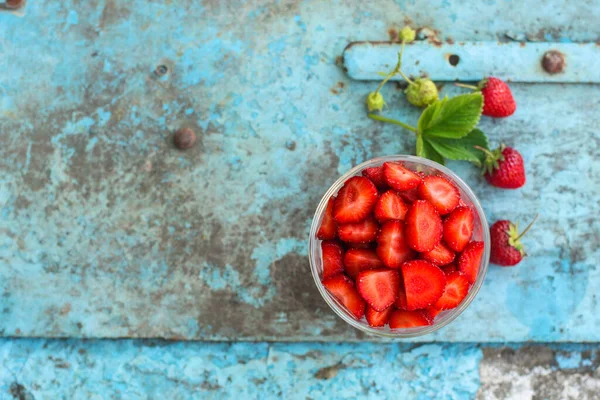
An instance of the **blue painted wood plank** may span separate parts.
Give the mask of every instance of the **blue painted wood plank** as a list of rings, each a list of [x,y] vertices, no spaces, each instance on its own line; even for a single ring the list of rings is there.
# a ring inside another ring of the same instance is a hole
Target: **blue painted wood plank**
[[[500,4],[492,11],[484,0],[465,6],[440,0],[424,4],[343,2],[334,8],[324,2],[245,4],[185,1],[176,5],[138,0],[125,3],[101,0],[83,6],[78,2],[28,2],[22,16],[0,12],[0,142],[0,311],[0,332],[5,336],[98,337],[157,337],[214,340],[365,340],[336,317],[319,297],[308,268],[306,242],[314,207],[331,183],[352,166],[379,155],[414,152],[414,136],[395,127],[377,124],[365,117],[364,98],[374,84],[351,81],[336,60],[351,40],[388,40],[388,31],[411,17],[414,27],[430,25],[456,40],[491,40],[506,30],[589,41],[600,35],[598,1],[584,1],[559,13],[527,2]],[[469,183],[480,198],[490,220],[507,217],[525,222],[540,212],[540,219],[525,241],[530,255],[517,269],[491,268],[481,293],[463,316],[438,334],[418,340],[467,341],[597,341],[600,311],[597,301],[600,222],[597,217],[600,180],[598,135],[600,94],[595,85],[513,85],[518,111],[509,120],[482,120],[481,127],[496,143],[516,146],[525,158],[529,183],[519,191],[501,191],[488,186],[473,167],[455,162],[450,167]],[[420,111],[408,105],[400,91],[392,85],[384,89],[391,115],[414,123]],[[194,148],[182,153],[172,146],[172,132],[182,126],[192,126],[200,138]],[[158,78],[153,71],[164,64],[170,72]],[[445,87],[442,94],[457,94],[459,89]]]
[[[384,399],[388,398],[458,400],[475,398],[485,400],[534,398],[592,400],[597,398],[597,388],[600,383],[597,374],[600,357],[599,345],[518,345],[514,346],[465,344],[426,344],[420,345],[363,343],[359,344],[277,343],[175,343],[152,341],[5,340],[0,340],[0,399],[103,399],[107,398],[152,399],[161,398],[176,399],[308,399],[332,398],[341,399]]]

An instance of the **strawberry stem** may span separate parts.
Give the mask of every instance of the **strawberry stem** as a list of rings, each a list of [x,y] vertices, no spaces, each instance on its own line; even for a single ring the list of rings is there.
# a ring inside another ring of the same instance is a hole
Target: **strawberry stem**
[[[492,158],[494,158],[494,156],[489,150],[479,146],[473,146],[474,148],[479,150],[483,152],[488,156]]]
[[[417,129],[414,127],[397,120],[388,118],[379,115],[368,113],[368,117],[374,120],[393,124],[398,125],[406,129],[416,133]]]
[[[381,89],[392,77],[398,73],[402,74],[404,76],[400,70],[403,52],[404,50],[405,42],[403,39],[400,52],[398,54],[398,61],[393,71],[390,72],[382,81],[378,86],[375,91],[375,93],[378,93]]]
[[[460,87],[470,89],[478,92],[479,88],[473,85],[469,85],[460,83],[454,83],[454,85]]]
[[[516,241],[520,240],[520,238],[522,238],[533,225],[535,223],[539,216],[539,214],[536,214],[536,215],[532,222],[527,226],[523,232],[519,234],[515,240]]]

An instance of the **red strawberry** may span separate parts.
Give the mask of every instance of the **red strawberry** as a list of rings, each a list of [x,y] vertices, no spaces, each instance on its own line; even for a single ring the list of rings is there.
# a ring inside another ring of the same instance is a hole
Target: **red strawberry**
[[[379,226],[375,220],[371,216],[363,221],[352,223],[343,223],[338,225],[338,236],[342,241],[356,243],[370,242],[375,240],[378,232]]]
[[[346,243],[348,249],[372,249],[374,250],[376,246],[376,244],[372,242],[357,243],[349,242],[351,243]]]
[[[422,253],[421,255],[423,259],[428,261],[436,265],[441,266],[446,265],[452,262],[455,257],[455,253],[444,245],[441,241],[431,251]]]
[[[513,114],[517,108],[509,86],[503,81],[494,77],[490,77],[479,82],[479,87],[484,99],[484,102],[482,114],[488,116],[498,118],[507,117]]]
[[[346,181],[344,185],[339,191],[334,204],[334,216],[337,222],[342,223],[358,222],[364,220],[371,212],[378,198],[378,192],[374,184],[367,178],[359,176],[354,176]]]
[[[374,208],[374,212],[376,219],[380,222],[384,222],[388,220],[403,220],[405,215],[408,210],[408,206],[404,203],[399,195],[394,190],[390,190],[381,195]]]
[[[357,290],[362,297],[371,307],[377,311],[382,311],[394,304],[397,298],[400,285],[400,276],[397,270],[387,269],[379,269],[375,270],[367,270],[360,272],[356,280]]]
[[[336,274],[343,272],[343,250],[340,244],[336,242],[330,241],[325,241],[321,243],[322,252],[323,268],[323,278],[327,278]]]
[[[413,249],[420,252],[426,252],[431,250],[441,241],[443,227],[441,219],[434,207],[427,200],[417,200],[410,207],[405,217],[406,231],[405,229],[406,240],[409,246]]]
[[[510,147],[506,147],[502,144],[500,147],[492,151],[479,147],[476,148],[486,153],[486,157],[483,164],[483,172],[486,179],[491,185],[506,189],[516,189],[522,187],[526,182],[526,177],[523,158],[518,151]]]
[[[405,239],[405,227],[402,221],[386,221],[382,226],[377,237],[378,246],[376,252],[379,258],[387,267],[394,268],[399,268],[404,262],[413,258],[415,254],[407,245]]]
[[[373,167],[367,168],[362,171],[362,175],[367,178],[371,180],[378,189],[382,190],[386,190],[388,187],[383,171],[383,166],[379,166],[377,167]]]
[[[355,279],[361,271],[368,269],[382,268],[384,265],[378,257],[374,249],[349,249],[345,254],[343,260],[344,268],[346,272],[351,278]]]
[[[414,310],[428,307],[436,302],[443,294],[446,282],[445,274],[440,268],[424,260],[416,260],[407,262],[402,265],[402,270],[408,310]]]
[[[400,192],[398,192],[398,193],[404,201],[405,203],[412,204],[414,201],[419,199],[418,192],[418,188],[417,188],[409,190]]]
[[[484,250],[484,242],[474,241],[469,243],[459,257],[458,262],[458,269],[467,279],[472,285],[476,280]]]
[[[393,307],[389,307],[382,311],[377,311],[371,307],[368,306],[365,315],[368,322],[371,327],[381,327],[385,326],[388,322],[391,314],[393,310]]]
[[[421,181],[421,177],[407,168],[405,168],[403,164],[398,162],[387,162],[383,164],[384,175],[388,185],[397,190],[401,190],[401,191],[413,189],[417,187]]]
[[[440,267],[444,272],[447,276],[448,275],[454,272],[458,272],[458,270],[457,266],[453,263],[454,264],[450,264]]]
[[[348,310],[352,314],[358,319],[361,319],[364,315],[366,304],[359,294],[355,287],[353,282],[349,278],[342,274],[337,274],[322,281],[323,284],[333,296],[339,300]]]
[[[428,314],[427,314],[421,310],[413,311],[398,310],[394,310],[391,314],[389,322],[390,329],[408,328],[424,326],[431,325],[432,321]]]
[[[418,193],[420,198],[429,201],[436,209],[440,215],[445,215],[452,211],[458,204],[460,200],[460,192],[456,186],[445,178],[431,175],[424,178],[418,188]]]
[[[469,207],[458,207],[444,220],[443,227],[443,238],[449,248],[457,252],[461,252],[471,239],[474,227],[474,215],[472,211]]]
[[[459,272],[454,272],[446,276],[446,284],[444,292],[440,299],[433,306],[442,310],[451,309],[457,307],[467,295],[469,290],[469,280]]]
[[[333,197],[329,199],[324,215],[321,225],[317,233],[317,238],[323,240],[327,240],[334,239],[336,235],[337,229],[337,223],[333,217],[333,213],[335,198]]]
[[[403,279],[402,275],[400,274],[401,281],[398,293],[398,297],[393,305],[397,308],[402,310],[406,310],[407,308],[406,294],[405,291]]]
[[[491,247],[490,262],[503,266],[513,266],[519,263],[525,254],[524,248],[520,240],[537,219],[537,215],[533,220],[520,235],[518,231],[518,223],[514,224],[507,220],[501,220],[494,223],[490,229],[491,241]]]
[[[436,316],[440,314],[443,310],[444,309],[439,308],[434,305],[432,305],[423,310],[423,312],[427,314],[432,321],[434,320]]]

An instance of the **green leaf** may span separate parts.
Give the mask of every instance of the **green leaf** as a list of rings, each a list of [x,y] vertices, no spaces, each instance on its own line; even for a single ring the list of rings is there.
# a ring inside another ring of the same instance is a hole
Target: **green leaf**
[[[477,146],[487,149],[489,149],[488,139],[484,133],[478,129],[474,129],[461,139],[449,139],[433,137],[428,137],[425,140],[435,151],[446,159],[457,160],[463,160],[472,162],[481,166],[485,157],[485,153],[475,148]]]
[[[416,148],[416,155],[420,157],[426,158],[437,162],[443,165],[445,164],[444,159],[427,141],[423,139],[422,135],[417,135]]]
[[[418,131],[422,134],[424,139],[435,137],[453,139],[458,139],[468,134],[478,124],[484,102],[481,93],[472,93],[457,96],[450,99],[446,98],[435,102],[426,108],[423,112],[418,122]]]

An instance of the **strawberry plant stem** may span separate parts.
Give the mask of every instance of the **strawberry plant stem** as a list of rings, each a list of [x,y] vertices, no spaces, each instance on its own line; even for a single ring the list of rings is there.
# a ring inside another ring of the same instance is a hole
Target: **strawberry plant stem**
[[[396,66],[393,71],[390,72],[383,80],[376,89],[375,92],[379,92],[382,87],[395,75],[399,73],[406,79],[410,82],[400,70],[402,57],[405,45],[405,41],[402,41],[402,44],[400,52],[398,54],[398,61]]]
[[[464,84],[460,83],[456,83],[453,85],[460,87],[470,89],[476,91],[480,90],[479,89],[477,86]]]
[[[536,221],[539,215],[540,214],[536,214],[536,215],[532,222],[527,226],[523,232],[519,234],[515,241],[517,241],[524,236],[527,232],[533,225]]]
[[[416,133],[417,129],[414,127],[397,120],[388,118],[375,114],[368,113],[368,117],[374,120],[393,124],[398,125],[406,129]]]

